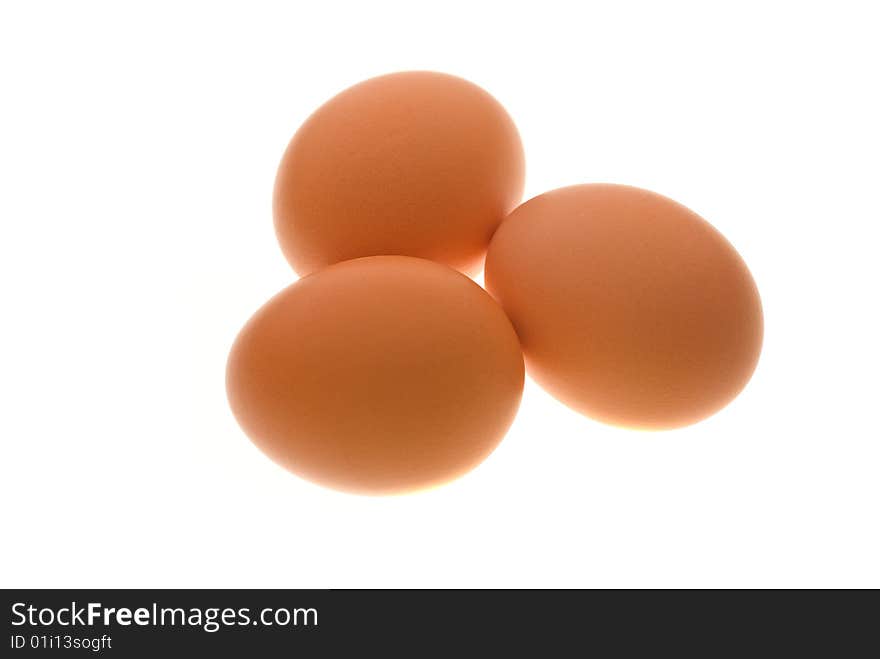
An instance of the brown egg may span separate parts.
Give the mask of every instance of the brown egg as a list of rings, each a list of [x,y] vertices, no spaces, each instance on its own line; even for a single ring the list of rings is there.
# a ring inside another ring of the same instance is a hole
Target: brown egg
[[[517,337],[502,309],[482,288],[462,274],[440,264],[410,257],[380,256],[341,262],[298,281],[274,297],[251,318],[234,343],[227,366],[227,392],[233,412],[245,432],[270,458],[302,477],[333,488],[368,494],[395,493],[435,485],[456,477],[476,466],[497,446],[514,418],[523,391],[524,367]]]
[[[488,243],[500,222],[521,200],[524,181],[524,154],[517,130],[502,106],[484,90],[463,79],[435,72],[402,72],[370,79],[341,92],[313,113],[295,134],[282,159],[275,184],[274,213],[277,236],[287,260],[301,276],[338,261],[371,255],[396,254],[428,258],[472,274],[480,270]]]
[[[762,310],[758,292],[744,261],[718,231],[686,207],[655,193],[622,185],[594,184],[561,188],[533,198],[515,210],[493,237],[486,263],[486,286],[508,313],[520,338],[530,374],[554,396],[577,411],[606,423],[636,428],[659,429],[688,425],[714,413],[734,398],[750,378],[759,357],[763,330]]]

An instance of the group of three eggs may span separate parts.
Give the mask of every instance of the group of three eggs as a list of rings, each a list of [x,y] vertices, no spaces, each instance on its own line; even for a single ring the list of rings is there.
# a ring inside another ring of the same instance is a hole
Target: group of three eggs
[[[514,419],[522,394],[525,371],[564,404],[598,421],[631,428],[662,429],[692,424],[722,408],[745,386],[757,363],[763,331],[760,297],[745,263],[721,234],[694,212],[657,193],[622,185],[586,184],[557,189],[523,203],[524,155],[517,129],[503,107],[482,88],[457,77],[433,72],[404,72],[373,78],[343,91],[314,112],[294,135],[282,159],[275,184],[274,211],[276,233],[286,258],[301,278],[267,302],[246,324],[234,343],[227,366],[227,393],[233,412],[248,436],[271,458],[302,477],[333,488],[367,494],[399,493],[443,483],[475,467],[496,447]],[[485,268],[486,290],[468,278]]]

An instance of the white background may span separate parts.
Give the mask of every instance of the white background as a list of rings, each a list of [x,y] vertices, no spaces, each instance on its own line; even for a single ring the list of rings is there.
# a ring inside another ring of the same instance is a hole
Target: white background
[[[3,306],[0,351],[0,508],[0,582],[3,586],[418,587],[880,586],[878,379],[878,240],[880,163],[879,24],[874,3],[467,2],[461,3],[78,3],[5,2],[0,13],[0,258]],[[294,278],[274,240],[269,204],[275,168],[289,138],[306,115],[339,90],[375,74],[417,68],[454,72],[485,87],[505,105],[521,130],[528,162],[526,197],[577,182],[610,181],[648,187],[683,202],[713,222],[742,252],[761,290],[766,316],[765,352],[749,388],[719,415],[685,430],[655,434],[609,428],[578,416],[528,382],[520,415],[499,449],[473,473],[435,492],[392,498],[361,498],[320,489],[279,469],[250,444],[229,413],[224,394],[224,360],[236,332],[254,310]]]

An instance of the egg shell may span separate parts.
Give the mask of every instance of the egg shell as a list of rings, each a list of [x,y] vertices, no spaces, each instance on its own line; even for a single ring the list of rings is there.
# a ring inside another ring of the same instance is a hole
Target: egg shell
[[[756,366],[762,345],[763,315],[758,290],[743,259],[717,230],[691,210],[659,194],[625,185],[588,184],[558,189],[531,199],[515,210],[499,229],[491,243],[486,262],[486,286],[506,310],[520,338],[529,374],[554,396],[577,411],[603,422],[632,428],[659,429],[689,425],[712,414],[732,400],[748,382]]]
[[[524,154],[518,131],[502,106],[483,89],[463,79],[442,73],[414,71],[385,75],[359,83],[329,100],[310,116],[293,137],[279,166],[274,191],[274,215],[277,238],[288,261],[301,276],[338,261],[372,255],[408,255],[434,260],[471,274],[480,271],[489,241],[500,222],[521,200],[524,182]]]
[[[364,494],[391,494],[433,486],[455,478],[479,464],[499,444],[515,415],[523,391],[524,365],[516,334],[501,308],[482,288],[461,273],[430,261],[400,256],[380,256],[342,262],[299,280],[266,303],[247,323],[233,345],[227,366],[227,392],[232,411],[249,438],[273,460],[304,478],[329,487]]]

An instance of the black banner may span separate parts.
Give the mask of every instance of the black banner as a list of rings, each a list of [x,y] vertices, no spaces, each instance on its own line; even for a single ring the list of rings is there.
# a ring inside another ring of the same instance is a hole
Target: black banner
[[[123,657],[200,656],[211,651],[233,656],[338,656],[343,652],[366,656],[389,654],[418,657],[442,650],[469,657],[475,650],[534,649],[533,656],[567,656],[601,650],[601,656],[631,656],[648,648],[658,651],[695,651],[706,657],[727,649],[752,654],[789,653],[796,645],[833,656],[854,656],[874,623],[878,609],[875,593],[818,592],[604,591],[445,591],[194,590],[3,590],[7,630],[2,657],[94,655]]]

